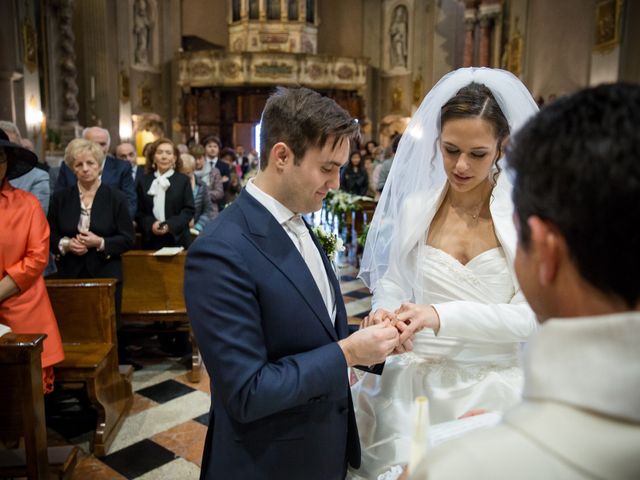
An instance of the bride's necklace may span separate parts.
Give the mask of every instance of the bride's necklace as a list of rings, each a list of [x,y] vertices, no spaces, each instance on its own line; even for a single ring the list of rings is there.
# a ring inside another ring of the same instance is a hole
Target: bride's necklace
[[[482,210],[483,209],[484,201],[480,202],[478,205],[471,208],[465,208],[458,204],[454,204],[451,200],[449,202],[451,207],[457,212],[472,218],[475,221],[477,221]]]

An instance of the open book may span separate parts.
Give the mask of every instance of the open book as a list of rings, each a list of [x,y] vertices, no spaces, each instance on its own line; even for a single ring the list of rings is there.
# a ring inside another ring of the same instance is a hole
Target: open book
[[[12,331],[11,328],[1,323],[0,324],[0,337]]]
[[[184,248],[182,247],[164,247],[152,253],[155,256],[174,256],[178,254],[184,250]]]

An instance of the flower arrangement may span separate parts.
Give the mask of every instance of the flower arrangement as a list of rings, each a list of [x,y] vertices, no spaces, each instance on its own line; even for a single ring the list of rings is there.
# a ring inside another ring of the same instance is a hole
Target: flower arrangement
[[[364,248],[365,246],[370,224],[368,222],[366,225],[365,223],[363,230],[360,234],[357,239],[357,242],[360,247]]]
[[[361,207],[359,203],[360,200],[369,199],[369,197],[355,195],[339,190],[335,191],[330,191],[326,198],[326,209],[336,215],[341,215],[341,214],[359,210]]]
[[[311,229],[317,238],[325,253],[331,262],[336,262],[337,253],[345,250],[345,248],[342,239],[338,235],[328,232],[319,226],[316,226]]]

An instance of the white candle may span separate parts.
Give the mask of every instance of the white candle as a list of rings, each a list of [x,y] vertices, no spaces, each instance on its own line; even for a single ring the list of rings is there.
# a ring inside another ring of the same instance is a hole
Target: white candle
[[[419,471],[418,467],[425,455],[427,450],[428,438],[428,431],[430,423],[428,405],[428,399],[422,395],[416,398],[414,405],[414,420],[409,469],[410,478],[426,478],[426,472]]]

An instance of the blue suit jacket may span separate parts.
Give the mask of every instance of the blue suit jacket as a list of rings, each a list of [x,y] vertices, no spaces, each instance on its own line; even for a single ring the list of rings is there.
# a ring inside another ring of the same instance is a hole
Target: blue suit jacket
[[[336,341],[348,335],[347,317],[338,282],[325,255],[321,255],[335,293],[337,314],[334,327],[316,284],[302,257],[284,230],[267,210],[244,190],[237,200],[210,223],[189,249],[185,274],[185,298],[188,312],[199,347],[211,378],[212,407],[202,466],[202,479],[283,479],[328,480],[345,478],[347,460],[356,468],[360,463],[360,448],[348,381],[346,360]]]
[[[134,182],[131,173],[131,167],[129,163],[123,160],[118,159],[110,155],[107,155],[104,162],[101,180],[106,185],[112,186],[124,193],[127,199],[129,213],[132,219],[135,218],[137,207],[137,199]],[[63,191],[71,186],[76,184],[77,180],[75,174],[62,162],[60,168],[55,187],[55,192]]]

